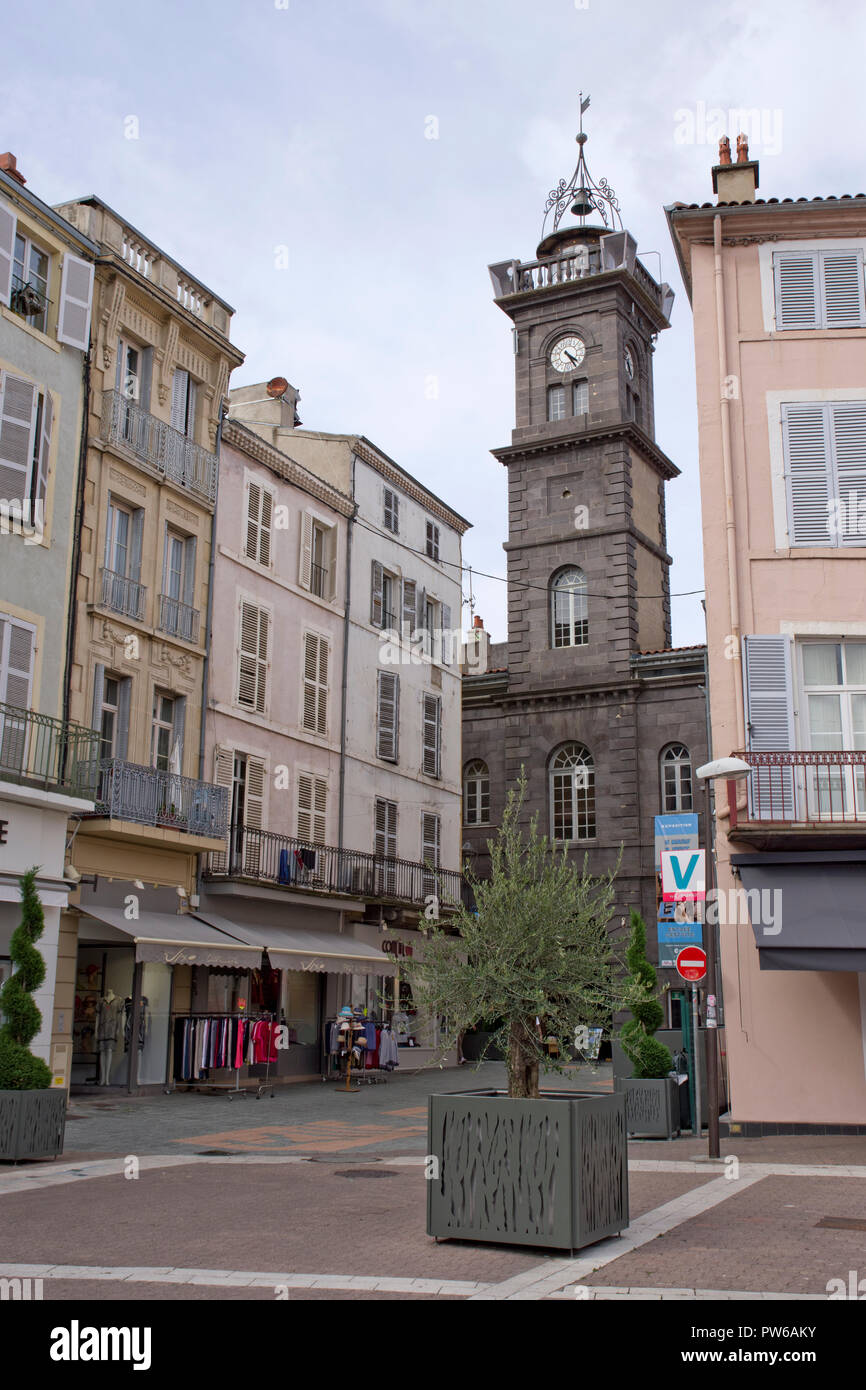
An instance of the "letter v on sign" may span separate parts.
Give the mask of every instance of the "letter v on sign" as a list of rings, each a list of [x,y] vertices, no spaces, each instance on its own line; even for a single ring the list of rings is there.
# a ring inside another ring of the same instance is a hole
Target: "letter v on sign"
[[[706,900],[705,861],[705,850],[687,850],[661,853],[662,883],[662,896],[664,902],[675,902],[687,900]]]

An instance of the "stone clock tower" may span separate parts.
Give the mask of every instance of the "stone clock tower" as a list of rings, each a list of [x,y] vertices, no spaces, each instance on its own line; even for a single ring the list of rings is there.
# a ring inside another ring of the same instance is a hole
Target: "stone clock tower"
[[[525,766],[529,787],[529,814],[539,812],[540,826],[598,873],[614,865],[622,846],[614,930],[632,905],[645,912],[650,946],[655,938],[654,816],[664,811],[699,810],[692,771],[707,759],[703,648],[672,649],[665,485],[680,472],[654,441],[653,364],[656,335],[668,327],[673,291],[653,278],[638,259],[635,239],[621,225],[617,200],[608,184],[590,179],[581,129],[576,173],[550,194],[535,259],[491,265],[496,304],[512,321],[516,385],[515,425],[510,444],[492,451],[508,471],[508,643],[486,647],[486,634],[477,633],[464,679],[465,841],[473,848],[481,875],[487,864],[485,845],[500,818],[505,794]]]

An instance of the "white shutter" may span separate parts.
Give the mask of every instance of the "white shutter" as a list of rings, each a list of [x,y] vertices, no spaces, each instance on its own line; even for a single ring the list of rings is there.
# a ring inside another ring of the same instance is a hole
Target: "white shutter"
[[[251,481],[248,486],[247,503],[247,518],[245,548],[245,556],[257,561],[259,552],[259,533],[261,498],[261,488]]]
[[[326,820],[327,786],[326,780],[307,773],[298,773],[298,793],[297,838],[311,844],[324,845],[326,837]]]
[[[440,777],[441,704],[440,698],[426,694],[423,698],[422,764],[422,770],[426,776]]]
[[[798,328],[816,328],[819,324],[819,306],[817,276],[817,253],[805,253],[781,252],[774,255],[776,316],[776,328],[780,330]]]
[[[246,759],[246,780],[244,810],[243,869],[247,875],[255,877],[260,873],[262,840],[260,833],[263,827],[264,819],[265,765],[263,760],[250,755]]]
[[[9,304],[11,294],[11,284],[14,248],[17,229],[17,218],[10,205],[0,198],[0,303]]]
[[[417,586],[415,581],[404,579],[402,594],[402,635],[410,640],[417,626],[416,608],[417,600]]]
[[[29,710],[31,701],[32,672],[36,630],[33,626],[8,617],[1,617],[0,622],[0,702]]]
[[[214,781],[216,785],[228,789],[229,808],[231,812],[231,804],[234,758],[232,750],[216,747],[215,752]],[[226,873],[228,865],[229,836],[231,829],[229,825],[227,832],[225,850],[211,854],[210,859],[211,870],[215,873]]]
[[[862,253],[857,250],[822,253],[822,280],[824,304],[823,325],[828,328],[864,325],[866,321],[864,310],[864,291]]]
[[[260,609],[255,605],[242,600],[240,622],[240,643],[238,667],[238,703],[259,713],[264,713],[266,704],[269,616],[266,609]]]
[[[313,516],[309,513],[304,511],[301,515],[301,529],[299,563],[299,585],[306,590],[311,590],[312,582]]]
[[[60,342],[88,351],[89,347],[91,304],[94,273],[94,265],[68,253],[64,256],[61,283],[57,336]]]
[[[302,718],[303,727],[307,730],[323,735],[327,734],[327,708],[329,651],[327,639],[307,632],[304,637],[303,709]]]
[[[829,527],[830,471],[830,445],[827,413],[819,404],[783,404],[783,436],[788,496],[789,541],[790,545],[827,545],[832,543]]]
[[[384,621],[384,573],[382,563],[373,559],[371,567],[371,614],[370,621],[373,626],[382,629]]]
[[[866,402],[832,404],[829,408],[831,420],[835,469],[835,491],[845,508],[845,524],[839,537],[842,545],[864,546],[866,539],[859,530],[860,507],[866,502]]]
[[[188,372],[179,368],[175,368],[172,379],[172,396],[170,422],[172,428],[185,434],[188,384],[189,380]]]
[[[399,716],[399,677],[395,673],[380,671],[378,675],[377,704],[377,757],[392,762],[398,762]]]
[[[258,562],[265,567],[270,567],[271,561],[271,538],[273,495],[270,490],[263,488],[261,492],[261,505],[259,527]]]
[[[375,837],[374,852],[379,857],[396,858],[397,852],[397,804],[377,797],[375,805]]]
[[[24,499],[28,494],[28,477],[33,454],[33,439],[37,402],[37,394],[35,384],[4,371],[2,375],[2,394],[0,398],[0,497],[8,499]]]
[[[438,868],[440,860],[440,816],[429,813],[422,813],[422,861],[425,865],[429,864]]]
[[[40,435],[36,465],[37,469],[37,479],[35,495],[37,501],[44,501],[46,495],[49,466],[53,417],[53,400],[50,392],[46,390],[43,397],[43,401],[40,425]]]
[[[790,638],[779,635],[751,635],[743,638],[743,663],[748,749],[757,752],[787,751],[794,748],[793,701]],[[759,812],[762,819],[792,820],[794,814],[793,771],[791,766],[757,768],[751,775],[749,793],[753,814]]]
[[[442,630],[441,651],[441,659],[444,664],[452,665],[454,658],[453,638],[451,628],[451,607],[443,602],[441,606],[441,626]]]

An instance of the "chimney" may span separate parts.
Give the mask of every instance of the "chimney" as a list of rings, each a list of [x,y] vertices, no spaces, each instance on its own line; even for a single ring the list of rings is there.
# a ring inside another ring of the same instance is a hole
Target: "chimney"
[[[0,155],[0,168],[21,185],[25,185],[26,181],[22,174],[17,169],[17,161],[15,156],[10,152],[6,152]]]
[[[719,162],[712,170],[713,191],[717,194],[717,203],[754,203],[756,190],[759,185],[759,163],[749,159],[747,135],[741,133],[737,137],[737,154],[736,163],[732,163],[729,136],[723,136],[719,143]]]
[[[471,630],[467,635],[462,651],[462,665],[464,674],[486,674],[489,664],[490,636],[484,628],[483,619],[479,616],[474,616]]]

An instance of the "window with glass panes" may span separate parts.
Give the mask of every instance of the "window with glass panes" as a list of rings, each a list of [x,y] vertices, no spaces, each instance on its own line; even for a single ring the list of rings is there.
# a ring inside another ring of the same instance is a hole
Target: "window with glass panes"
[[[578,416],[588,413],[589,391],[588,380],[578,380],[573,385],[572,391],[573,397],[573,415]]]
[[[548,387],[548,421],[555,421],[564,419],[566,415],[565,386],[560,385]]]
[[[464,774],[464,824],[469,825],[480,825],[489,823],[490,786],[488,765],[482,760],[475,760],[467,765]]]
[[[34,298],[27,299],[26,292],[28,288],[33,291],[42,305],[36,312],[22,314],[28,324],[44,332],[47,319],[49,260],[48,254],[18,232],[15,238],[12,271],[12,308],[19,302],[23,307],[30,302],[37,303]]]
[[[172,751],[172,737],[174,725],[175,702],[173,698],[155,690],[154,695],[152,725],[151,766],[162,771],[169,771]]]
[[[549,776],[551,833],[554,840],[567,842],[595,838],[596,832],[593,760],[588,750],[580,744],[568,744],[559,750],[550,761]]]
[[[660,760],[662,813],[687,812],[692,811],[692,771],[689,751],[683,744],[672,744],[663,749]]]
[[[110,759],[115,756],[120,696],[120,680],[109,676],[104,678],[100,726],[100,759]]]
[[[588,615],[585,574],[578,568],[574,567],[562,571],[552,580],[550,592],[551,612],[551,639],[554,649],[588,644]]]
[[[804,642],[799,649],[809,747],[814,752],[866,751],[866,641],[841,640],[836,642]],[[824,819],[843,819],[866,813],[866,766],[848,761],[805,768],[806,790],[810,817]]]
[[[426,527],[426,553],[428,557],[438,561],[440,557],[439,551],[440,537],[440,531],[437,525],[427,520]]]

